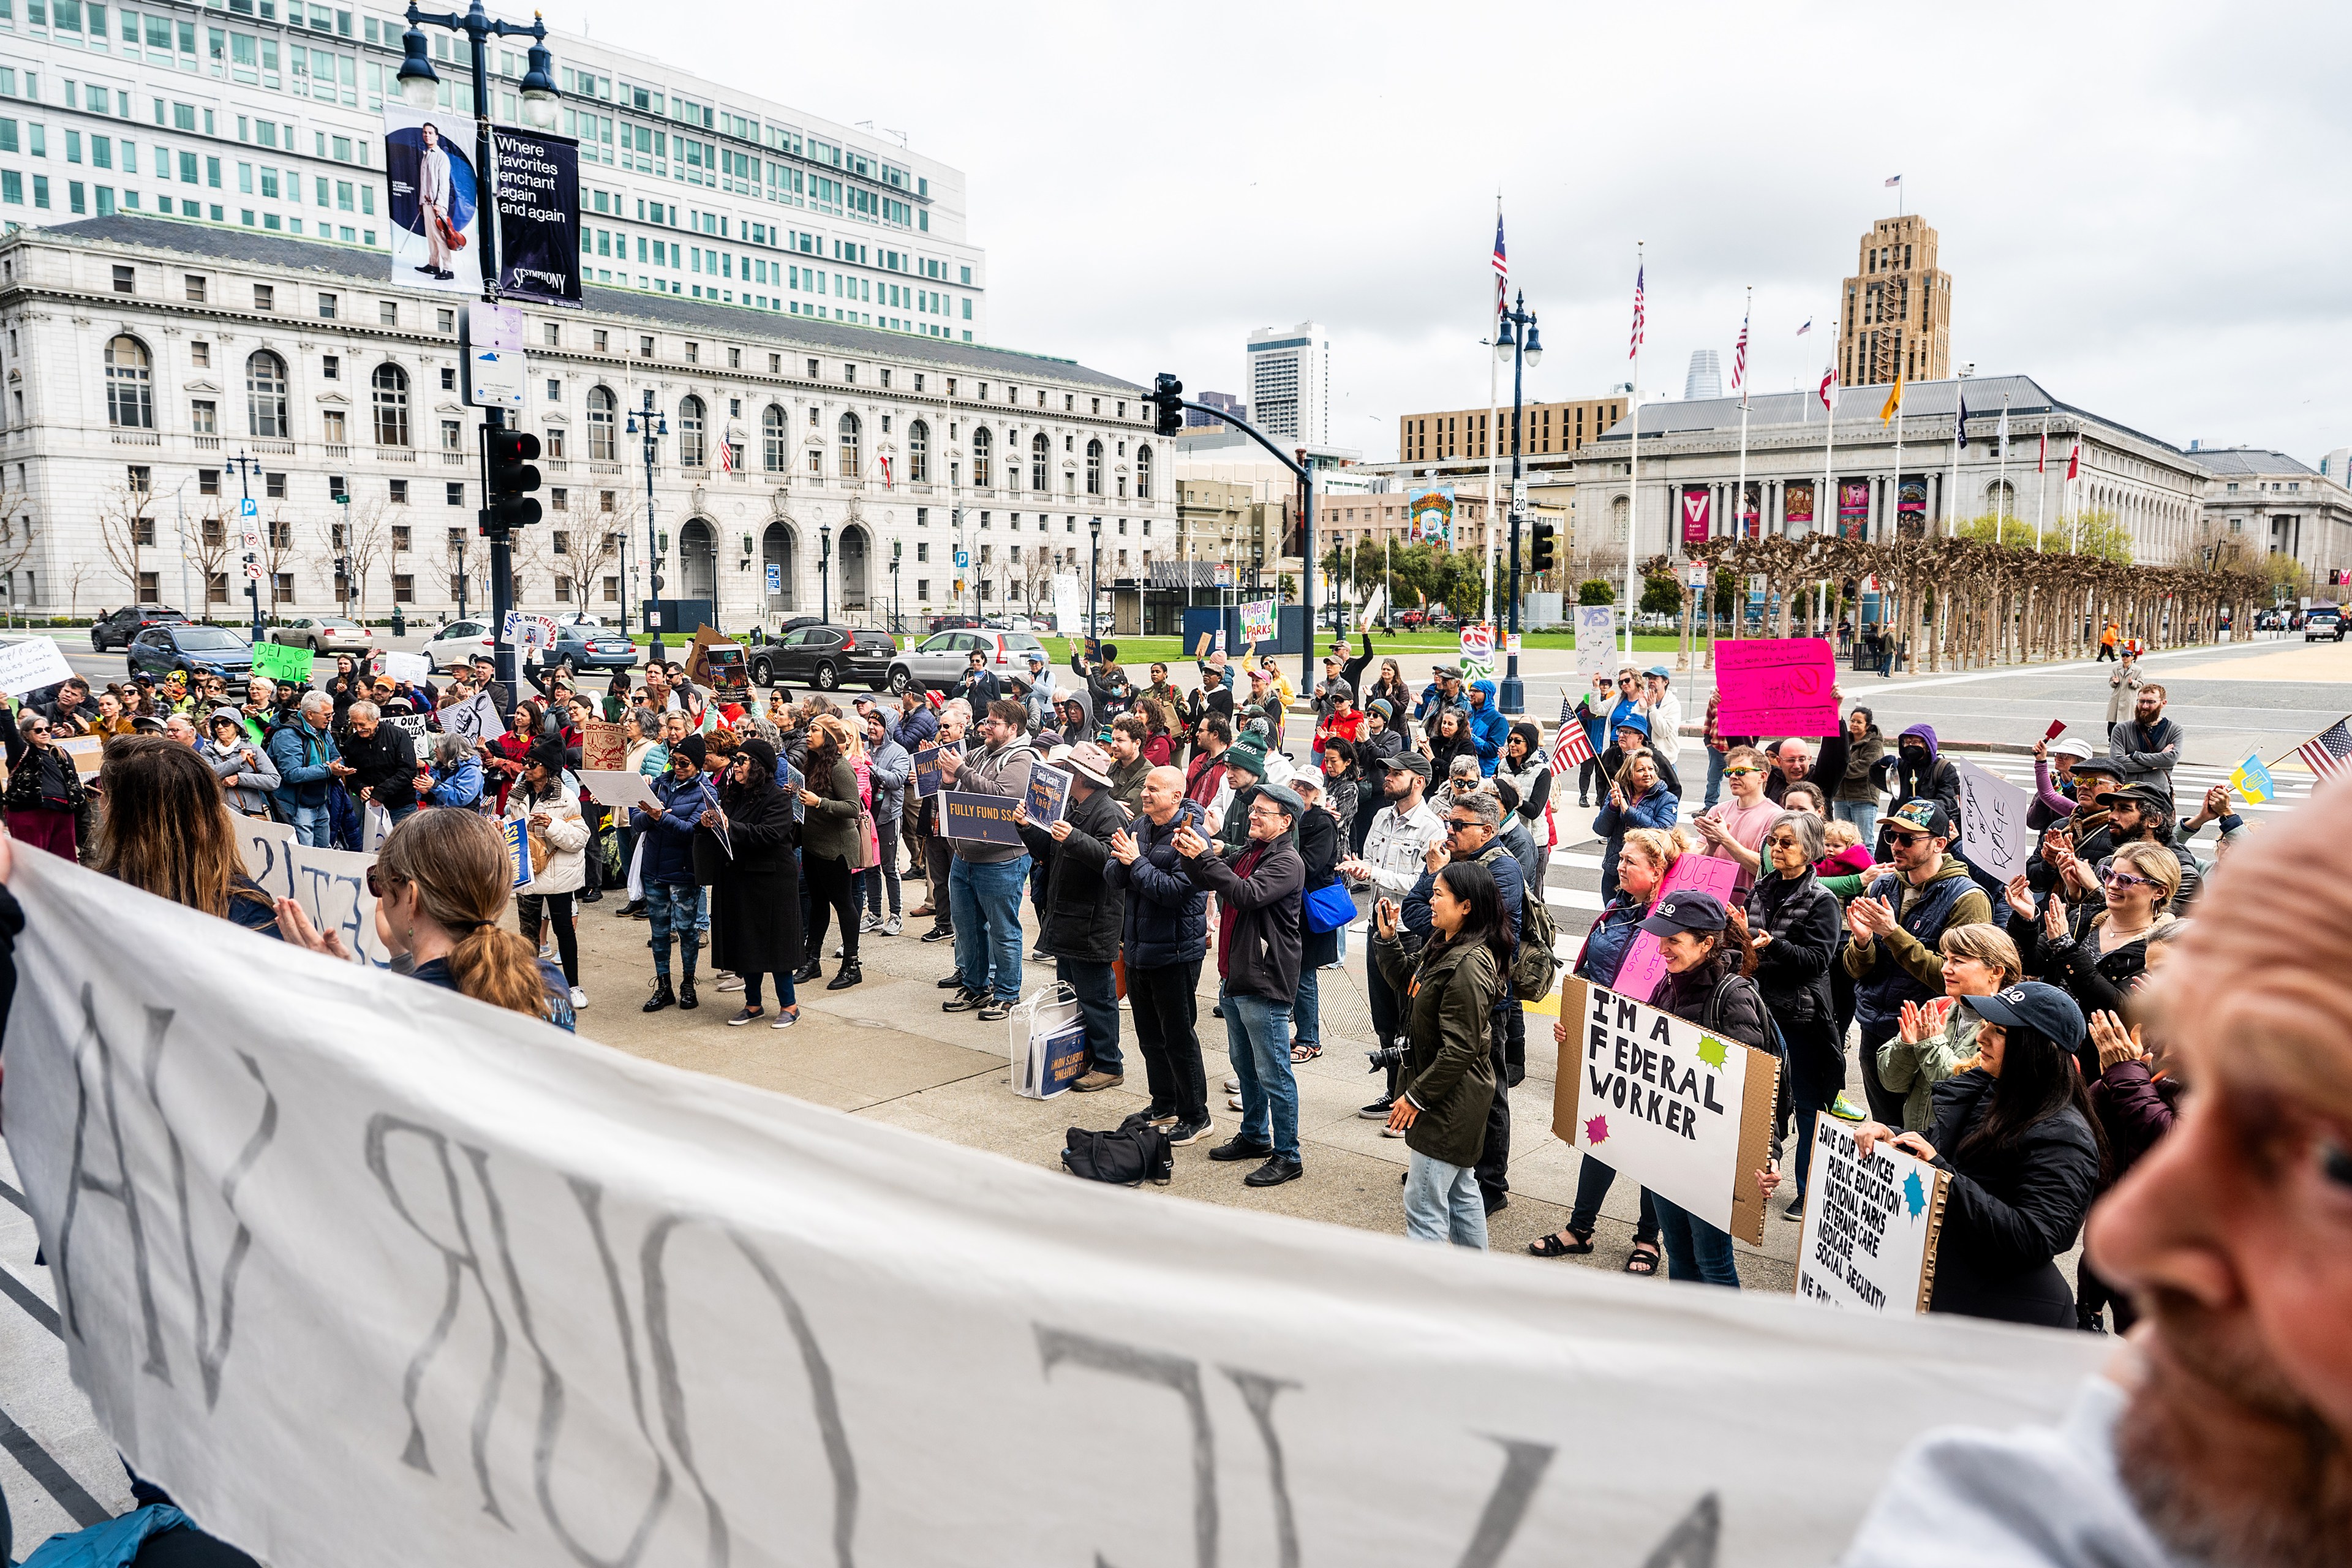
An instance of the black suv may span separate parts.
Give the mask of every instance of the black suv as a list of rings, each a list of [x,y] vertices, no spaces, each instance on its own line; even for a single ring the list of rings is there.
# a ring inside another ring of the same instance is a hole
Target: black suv
[[[750,652],[748,665],[751,679],[759,686],[802,684],[830,691],[848,682],[863,683],[878,692],[887,687],[890,664],[898,650],[894,637],[879,630],[821,624],[794,626],[774,642],[756,647]]]
[[[127,647],[140,632],[152,626],[186,622],[184,613],[161,605],[131,605],[112,612],[93,622],[89,634],[92,652],[104,652],[110,647]]]

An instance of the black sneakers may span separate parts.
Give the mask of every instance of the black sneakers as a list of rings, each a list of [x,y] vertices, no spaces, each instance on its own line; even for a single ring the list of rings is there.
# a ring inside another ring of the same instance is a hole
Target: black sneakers
[[[942,1012],[954,1013],[968,1012],[982,1008],[989,1003],[989,998],[963,988],[959,984],[953,995],[942,1005]]]
[[[1393,1107],[1393,1100],[1383,1097],[1360,1109],[1358,1115],[1362,1119],[1385,1122],[1391,1116]]]
[[[1210,1133],[1214,1124],[1213,1119],[1204,1115],[1199,1121],[1187,1123],[1178,1121],[1167,1129],[1171,1145],[1188,1145],[1202,1141]]]

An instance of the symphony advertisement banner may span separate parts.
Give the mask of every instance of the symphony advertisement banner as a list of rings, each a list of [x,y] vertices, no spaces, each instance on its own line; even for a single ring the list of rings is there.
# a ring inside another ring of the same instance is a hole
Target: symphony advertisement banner
[[[402,281],[478,297],[481,282],[478,218],[480,184],[474,163],[475,129],[472,120],[387,104],[384,114],[390,240],[394,276]]]
[[[1927,488],[1926,476],[1916,475],[1903,475],[1898,489],[1898,523],[1901,530],[1909,534],[1919,534],[1925,528]]]
[[[571,139],[501,125],[492,131],[493,185],[499,234],[499,292],[503,297],[533,299],[551,303],[576,303],[581,300],[578,143]]]
[[[1710,536],[1711,530],[1711,490],[1705,486],[1688,486],[1681,491],[1682,540],[1686,544],[1702,542]]]
[[[1946,1317],[1828,1312],[1789,1297],[1627,1280],[1090,1183],[719,1077],[662,1065],[388,971],[299,952],[47,855],[20,854],[8,884],[26,911],[8,1032],[5,1133],[56,1293],[57,1331],[104,1436],[211,1531],[268,1563],[553,1568],[784,1563],[936,1568],[970,1563],[1526,1563],[1558,1559],[1778,1568],[1834,1560],[1906,1442],[1931,1426],[2053,1423],[2108,1351],[2098,1337]],[[1594,1068],[1624,1065],[1633,1085],[1584,1112],[1622,1130],[1601,1147],[1713,1139],[1707,1101],[1749,1104],[1686,1025],[1616,1029]],[[1116,1488],[1070,1486],[1074,1443],[1131,1461]],[[1634,1111],[1674,1100],[1674,1131]],[[1729,1172],[1703,1184],[1727,1207]]]
[[[1789,524],[1811,524],[1814,520],[1814,482],[1808,480],[1788,480],[1783,490],[1783,517]]]
[[[1738,508],[1738,533],[1740,537],[1754,539],[1761,536],[1762,486],[1760,481],[1749,481],[1745,488],[1744,496],[1745,504]]]

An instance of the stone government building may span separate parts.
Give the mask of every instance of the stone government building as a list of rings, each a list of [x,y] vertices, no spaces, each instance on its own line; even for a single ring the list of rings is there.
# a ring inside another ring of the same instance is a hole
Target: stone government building
[[[459,402],[458,297],[405,287],[381,250],[121,214],[10,234],[0,245],[0,586],[16,615],[83,616],[133,597],[235,622],[247,616],[234,459],[247,456],[264,532],[262,605],[278,617],[353,611],[428,617],[488,607],[487,548],[477,537],[481,411]],[[667,597],[712,598],[723,625],[818,608],[820,560],[829,546],[829,602],[835,617],[881,625],[896,601],[908,626],[936,610],[1046,608],[1055,571],[1087,571],[1098,517],[1105,597],[1148,581],[1153,546],[1175,542],[1175,489],[1140,387],[1064,360],[592,283],[581,309],[526,307],[530,362],[522,426],[541,437],[543,522],[516,534],[517,602],[533,609],[589,609],[612,621],[646,595],[646,479],[641,439],[625,428],[649,392],[667,425],[651,479]]]

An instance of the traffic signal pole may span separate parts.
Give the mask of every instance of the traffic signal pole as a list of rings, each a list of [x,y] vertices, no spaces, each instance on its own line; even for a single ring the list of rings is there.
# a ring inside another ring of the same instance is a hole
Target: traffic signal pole
[[[1296,460],[1254,425],[1221,408],[1182,399],[1182,382],[1171,374],[1159,374],[1150,400],[1157,409],[1156,433],[1164,437],[1173,437],[1182,429],[1181,413],[1188,408],[1214,417],[1252,437],[1296,476],[1302,489],[1303,569],[1301,574],[1303,624],[1299,690],[1311,692],[1314,683],[1315,602],[1314,590],[1314,492],[1310,468],[1304,462],[1305,449],[1300,447]]]
[[[490,447],[495,437],[504,426],[504,411],[493,408],[486,411],[482,447],[485,519],[493,519],[484,530],[489,548],[490,628],[494,642],[494,675],[510,695],[518,690],[517,651],[505,636],[507,616],[514,608],[510,536],[506,529],[496,525],[491,509],[497,504],[492,489]]]

